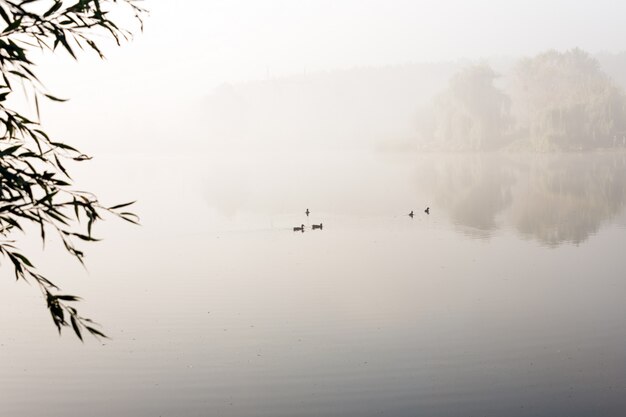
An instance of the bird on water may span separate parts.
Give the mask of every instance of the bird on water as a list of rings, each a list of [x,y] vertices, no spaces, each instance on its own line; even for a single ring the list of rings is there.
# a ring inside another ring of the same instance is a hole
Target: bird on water
[[[302,225],[299,227],[293,227],[293,230],[294,232],[299,231],[304,232],[304,226],[305,228],[304,224],[300,224]]]
[[[428,207],[423,211],[427,214],[430,214],[430,208]]]
[[[308,217],[310,213],[309,209],[307,208],[305,212],[306,216]]]
[[[323,229],[323,225],[321,222],[319,225],[313,224],[312,227],[313,230],[319,229],[321,230]]]
[[[412,211],[407,215],[412,218],[414,217],[414,212]]]

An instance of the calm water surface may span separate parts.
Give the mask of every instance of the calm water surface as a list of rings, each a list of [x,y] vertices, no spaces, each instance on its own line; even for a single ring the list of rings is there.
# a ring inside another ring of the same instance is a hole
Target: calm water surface
[[[218,154],[205,157],[103,157],[75,175],[109,202],[137,197],[143,225],[140,229],[111,220],[97,231],[106,240],[87,249],[87,272],[51,244],[37,259],[45,272],[61,282],[65,291],[83,295],[82,311],[102,323],[111,340],[78,342],[68,333],[59,339],[34,287],[14,282],[5,268],[0,285],[0,416],[174,416],[626,416],[626,230],[626,154],[511,155],[404,155],[353,153],[315,154]],[[324,222],[324,230],[293,233],[293,225]],[[39,252],[40,244],[25,240],[22,245]]]

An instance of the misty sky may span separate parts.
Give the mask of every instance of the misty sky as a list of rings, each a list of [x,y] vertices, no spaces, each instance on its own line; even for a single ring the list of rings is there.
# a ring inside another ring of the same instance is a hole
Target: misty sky
[[[497,55],[516,56],[536,53],[549,48],[564,49],[580,47],[593,53],[604,51],[615,52],[624,50],[626,2],[607,0],[500,1],[486,0],[221,0],[217,1],[195,0],[176,2],[169,0],[149,0],[144,3],[152,11],[144,34],[122,50],[109,52],[110,60],[117,65],[99,66],[103,75],[115,69],[129,71],[136,87],[136,78],[152,81],[161,76],[174,77],[197,92],[197,86],[210,87],[222,82],[265,78],[268,73],[272,76],[358,66],[397,64],[408,62],[451,60],[461,58],[475,59]]]
[[[284,0],[262,1],[254,0],[188,1],[184,4],[190,8],[198,7],[198,12],[193,17],[163,1],[153,1],[154,21],[149,24],[148,36],[155,36],[174,47],[162,30],[170,13],[189,25],[185,29],[180,25],[178,40],[185,40],[189,61],[202,63],[207,70],[214,68],[214,77],[263,78],[267,70],[272,74],[278,74],[366,65],[381,65],[417,61],[447,60],[461,57],[476,58],[487,56],[531,54],[549,48],[565,49],[577,46],[592,52],[622,50],[626,32],[623,20],[626,10],[624,1],[582,1],[560,0],[555,1],[431,0]],[[197,53],[203,57],[193,57]]]
[[[103,116],[121,126],[142,132],[148,119],[161,118],[176,111],[180,103],[208,96],[213,88],[225,82],[236,82],[332,69],[420,62],[501,56],[512,57],[533,54],[550,48],[565,49],[580,47],[592,53],[624,51],[626,3],[608,0],[501,1],[477,0],[227,0],[186,0],[182,2],[167,0],[146,0],[145,5],[152,11],[143,34],[130,44],[108,50],[108,61],[102,62],[92,55],[77,64],[56,54],[41,60],[40,75],[53,93],[72,99],[73,104],[56,105],[46,113],[52,127],[75,139],[82,135],[68,132],[67,108],[72,107],[72,128],[100,123],[99,132],[105,137],[114,133],[106,123],[97,122]],[[74,114],[88,108],[92,114],[78,122]]]
[[[540,1],[446,0],[442,1],[396,0],[375,0],[241,1],[207,2],[200,19],[207,19],[204,28],[193,28],[198,37],[206,40],[206,52],[218,62],[222,61],[226,70],[245,77],[262,77],[267,68],[277,74],[297,72],[306,68],[314,70],[365,65],[381,65],[417,61],[447,60],[462,57],[474,58],[495,55],[516,55],[533,53],[548,48],[566,49],[577,46],[596,52],[602,50],[621,50],[626,33],[622,18],[626,9],[622,1]]]

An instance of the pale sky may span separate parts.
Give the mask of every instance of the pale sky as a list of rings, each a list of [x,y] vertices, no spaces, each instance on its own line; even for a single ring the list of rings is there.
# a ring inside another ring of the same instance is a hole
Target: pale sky
[[[553,1],[433,0],[272,0],[184,1],[186,10],[171,6],[173,2],[161,1],[146,2],[152,6],[153,18],[149,22],[145,39],[148,49],[154,51],[156,38],[159,44],[174,49],[179,45],[184,55],[183,62],[196,64],[212,78],[232,79],[263,78],[268,70],[272,74],[286,74],[308,70],[321,70],[369,65],[383,65],[419,61],[449,60],[462,57],[479,58],[487,56],[531,54],[549,48],[566,49],[579,46],[592,52],[622,50],[626,32],[623,17],[626,13],[624,2],[606,0],[594,1],[557,0]]]
[[[624,50],[626,4],[620,1],[606,0],[501,1],[487,0],[188,0],[179,3],[171,0],[145,0],[145,4],[152,12],[146,23],[146,30],[134,43],[108,53],[113,65],[99,65],[103,74],[113,71],[127,71],[134,86],[161,76],[173,77],[190,89],[209,88],[222,82],[265,78],[268,72],[271,76],[358,66],[374,66],[412,62],[483,58],[497,55],[514,56],[536,53],[549,48],[564,49],[579,47],[592,52]]]
[[[537,53],[552,48],[561,50],[578,47],[592,52],[618,52],[624,50],[626,3],[612,0],[497,1],[491,0],[269,0],[145,0],[145,6],[152,11],[143,34],[138,34],[135,41],[120,48],[110,48],[107,61],[102,62],[93,56],[83,58],[79,64],[55,54],[41,61],[40,74],[53,93],[72,99],[73,104],[56,105],[48,113],[48,122],[68,134],[68,123],[63,117],[73,105],[72,113],[91,112],[81,122],[91,126],[97,124],[102,135],[109,136],[113,133],[100,116],[139,133],[156,118],[162,123],[186,102],[204,97],[223,82],[238,82],[308,72],[365,66],[376,66],[418,62],[501,56],[515,57]]]

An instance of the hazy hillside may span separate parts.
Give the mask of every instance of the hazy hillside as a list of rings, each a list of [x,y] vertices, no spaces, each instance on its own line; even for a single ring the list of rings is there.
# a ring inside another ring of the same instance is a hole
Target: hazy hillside
[[[406,143],[415,135],[417,118],[420,108],[426,106],[435,94],[443,88],[460,64],[445,63],[441,64],[415,64],[378,68],[363,68],[301,75],[235,85],[223,85],[211,93],[206,102],[206,115],[209,145],[260,149],[271,148],[327,148],[337,149],[370,147],[380,143]]]
[[[435,121],[434,111],[442,111],[442,97],[454,76],[476,63],[460,62],[411,64],[373,68],[359,68],[297,75],[238,84],[224,84],[210,93],[202,105],[201,113],[206,129],[207,147],[225,147],[234,149],[390,149],[425,148],[438,141],[436,137],[429,137],[425,134]],[[494,87],[516,98],[515,71],[520,60],[512,58],[496,58],[480,63],[494,69],[492,80]],[[600,69],[622,89],[626,86],[626,53],[618,54],[600,54],[594,57],[600,65]],[[501,121],[499,129],[488,128],[490,137],[483,141],[475,138],[470,140],[474,147],[476,143],[500,143],[495,137],[501,131],[508,134]],[[484,103],[483,95],[493,93],[478,89],[472,103]],[[448,97],[446,113],[458,119],[459,109],[450,114],[449,107],[453,100]],[[461,138],[466,134],[457,126],[455,135]],[[566,129],[561,126],[561,132],[577,131],[573,125]],[[455,143],[452,149],[465,149],[469,147]],[[512,104],[514,115],[519,115],[515,100]],[[477,136],[475,127],[466,136]],[[552,135],[553,128],[543,136]],[[512,119],[511,124],[521,124]]]

